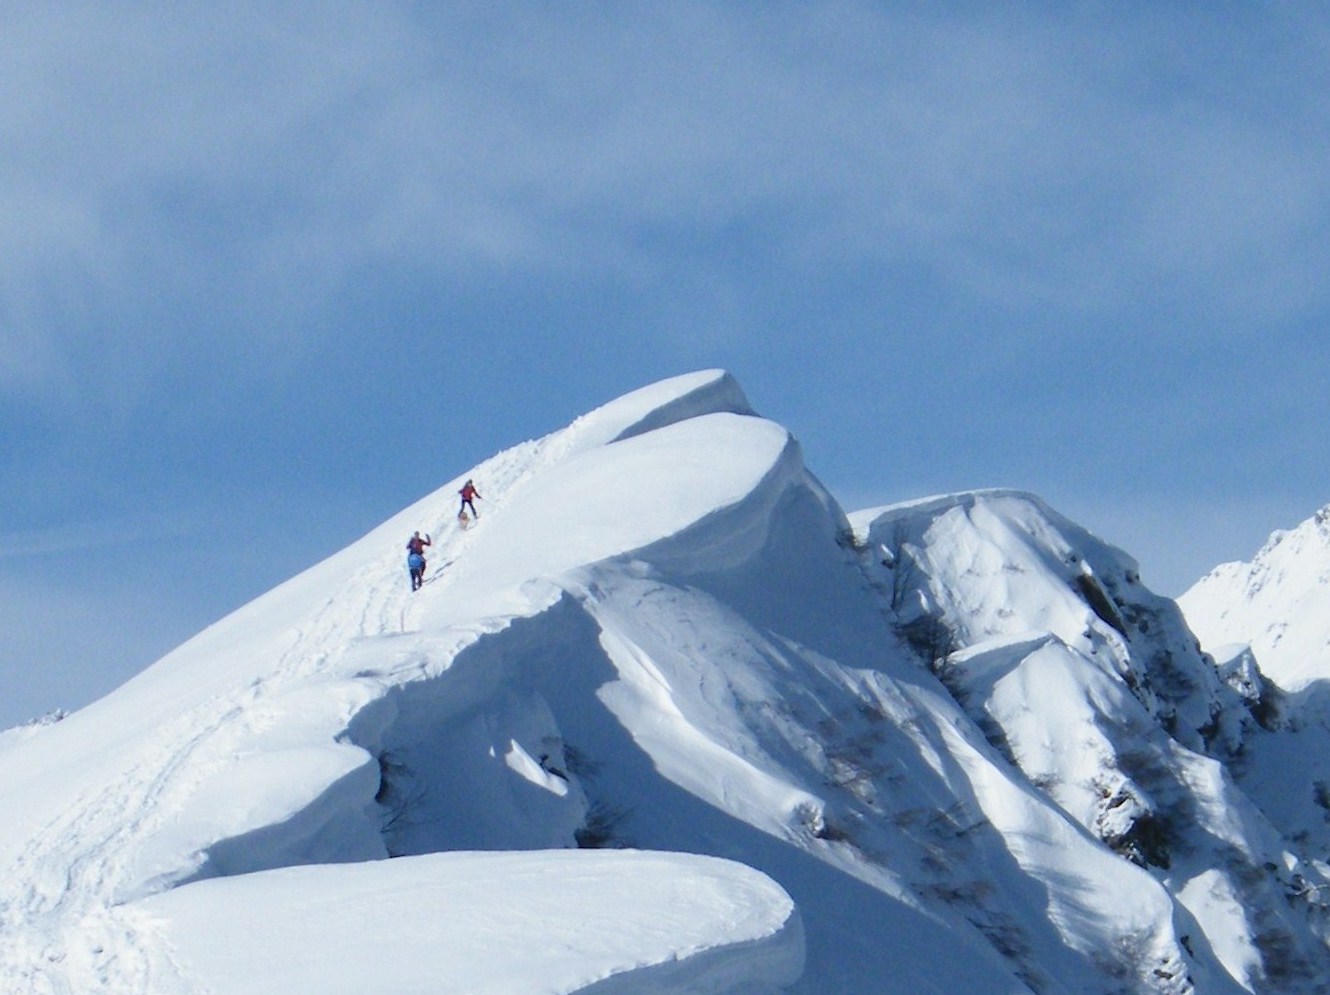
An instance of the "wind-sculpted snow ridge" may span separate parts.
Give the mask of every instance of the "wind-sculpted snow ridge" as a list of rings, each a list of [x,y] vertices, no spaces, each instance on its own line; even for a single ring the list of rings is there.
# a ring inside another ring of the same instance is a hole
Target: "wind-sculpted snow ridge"
[[[1330,966],[1324,943],[1323,849],[1302,860],[1268,815],[1241,791],[1228,764],[1268,737],[1251,715],[1261,707],[1259,674],[1228,687],[1192,638],[1175,606],[1142,588],[1134,561],[1074,525],[1028,494],[994,491],[950,496],[856,515],[855,522],[880,565],[880,583],[897,606],[904,629],[992,743],[1041,792],[1108,847],[1151,873],[1150,888],[1165,890],[1196,922],[1188,928],[1190,949],[1205,941],[1235,980],[1252,991],[1317,991]]]
[[[785,429],[756,415],[729,374],[707,370],[646,387],[475,467],[328,559],[214,625],[102,701],[53,724],[0,737],[0,862],[0,990],[49,993],[250,991],[725,992],[1038,993],[1316,991],[1305,972],[1321,968],[1304,905],[1273,901],[1295,872],[1277,834],[1231,783],[1220,761],[1252,735],[1245,700],[1208,670],[1170,604],[1139,588],[1131,562],[1026,497],[1001,493],[936,500],[850,520],[804,464],[801,448]],[[433,537],[424,588],[409,591],[402,544],[415,529]],[[470,476],[481,488],[479,522],[459,528],[456,490]],[[1176,845],[1163,829],[1189,819]]]

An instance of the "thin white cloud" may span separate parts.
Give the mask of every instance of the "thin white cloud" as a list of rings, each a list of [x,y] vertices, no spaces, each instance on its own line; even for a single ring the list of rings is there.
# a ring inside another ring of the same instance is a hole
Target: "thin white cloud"
[[[174,350],[197,349],[246,356],[260,342],[275,362],[297,362],[299,335],[317,334],[319,303],[367,267],[400,264],[439,274],[544,273],[566,280],[613,272],[657,294],[693,264],[692,285],[733,299],[715,251],[734,229],[765,218],[781,262],[831,270],[856,257],[926,265],[947,285],[987,298],[1092,310],[1122,301],[1211,296],[1218,311],[1246,321],[1320,306],[1330,183],[1317,167],[1326,152],[1327,111],[1295,90],[1322,81],[1315,31],[1246,37],[1220,15],[996,14],[985,11],[910,16],[874,4],[823,7],[685,3],[531,7],[475,5],[442,10],[359,4],[120,10],[35,6],[6,16],[0,52],[14,80],[0,114],[13,154],[0,171],[14,209],[0,235],[0,386],[78,391],[103,372],[133,397]],[[1289,100],[1267,115],[1238,93],[1276,70]]]
[[[147,541],[160,543],[195,535],[201,530],[199,524],[173,513],[158,511],[152,514],[126,515],[114,518],[90,519],[69,522],[57,527],[29,530],[0,531],[0,560],[36,558],[74,553],[94,549],[101,553]]]

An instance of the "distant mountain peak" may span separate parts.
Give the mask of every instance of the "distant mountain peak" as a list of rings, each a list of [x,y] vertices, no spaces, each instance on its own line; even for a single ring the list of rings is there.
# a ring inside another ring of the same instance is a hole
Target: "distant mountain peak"
[[[1313,681],[1330,680],[1330,504],[1291,529],[1274,531],[1250,562],[1230,562],[1215,568],[1178,599],[1190,624],[1207,648],[1238,644],[1251,645],[1262,670],[1287,691],[1298,691]]]

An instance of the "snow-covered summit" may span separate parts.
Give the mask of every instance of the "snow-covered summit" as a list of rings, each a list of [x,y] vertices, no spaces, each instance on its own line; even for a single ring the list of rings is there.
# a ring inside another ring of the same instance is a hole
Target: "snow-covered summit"
[[[632,437],[699,416],[722,413],[755,416],[739,383],[726,371],[713,369],[679,376],[640,388],[574,420],[568,435],[579,437],[582,445],[599,445]]]
[[[1179,603],[1203,644],[1217,656],[1231,656],[1240,645],[1251,646],[1263,672],[1288,692],[1298,692],[1314,681],[1330,680],[1330,504],[1293,529],[1274,532],[1251,561],[1221,564],[1181,596]]]
[[[791,433],[754,413],[732,376],[712,369],[645,387],[460,474],[361,539],[213,625],[101,701],[58,722],[0,734],[0,990],[54,992],[432,992],[1160,992],[1312,991],[1330,968],[1312,900],[1322,880],[1233,782],[1226,765],[1250,735],[1250,698],[1215,674],[1169,603],[1141,588],[1132,561],[1026,494],[980,491],[848,516],[809,470]],[[410,591],[402,546],[415,529],[431,536],[424,587]],[[462,528],[456,492],[471,477],[481,491],[479,521]]]

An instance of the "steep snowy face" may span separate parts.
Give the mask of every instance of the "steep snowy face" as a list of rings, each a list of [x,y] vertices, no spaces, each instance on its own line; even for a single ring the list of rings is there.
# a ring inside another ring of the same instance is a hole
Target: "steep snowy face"
[[[1218,658],[1234,657],[1240,645],[1250,645],[1263,673],[1287,692],[1303,691],[1311,683],[1330,679],[1330,504],[1292,530],[1275,532],[1251,561],[1222,564],[1182,595],[1178,602],[1204,646]]]
[[[605,675],[593,692],[615,721],[591,723],[569,698],[575,689],[543,683],[539,691],[580,769],[594,761],[579,781],[609,834],[634,846],[709,850],[717,845],[754,863],[790,889],[810,938],[808,992],[874,990],[891,977],[899,990],[1102,990],[1110,977],[1131,978],[1142,991],[1185,993],[1204,978],[1208,991],[1236,990],[1217,957],[1203,947],[1192,954],[1174,925],[1179,910],[1170,894],[1139,867],[1115,854],[1057,807],[1041,799],[896,637],[892,613],[865,576],[865,557],[833,503],[789,451],[745,498],[650,546],[592,565],[569,578],[566,622],[589,619],[595,628],[544,629],[544,651]]]
[[[1329,505],[1292,530],[1275,532],[1250,563],[1227,563],[1215,569],[1183,595],[1179,603],[1206,648],[1235,680],[1251,677],[1259,684],[1265,678],[1276,687],[1264,694],[1263,732],[1248,739],[1239,771],[1244,788],[1287,835],[1322,860],[1330,860],[1330,680],[1330,509]]]
[[[1160,875],[1180,906],[1189,912],[1233,978],[1257,991],[1278,976],[1281,991],[1313,985],[1330,965],[1319,934],[1320,904],[1304,875],[1321,878],[1315,867],[1296,858],[1270,818],[1241,791],[1225,763],[1267,741],[1251,714],[1262,694],[1255,668],[1233,669],[1227,684],[1195,643],[1175,605],[1141,587],[1133,561],[1068,521],[1028,494],[981,491],[851,515],[861,540],[876,560],[877,582],[895,607],[901,628],[998,751],[1061,810],[1123,857]]]
[[[988,491],[939,498],[858,513],[852,519],[883,567],[880,580],[912,641],[925,653],[939,660],[954,650],[1048,633],[1114,680],[1123,681],[1148,712],[1186,747],[1203,750],[1236,748],[1243,719],[1236,696],[1204,658],[1175,605],[1142,587],[1136,562],[1065,518],[1031,495],[1006,491]]]

